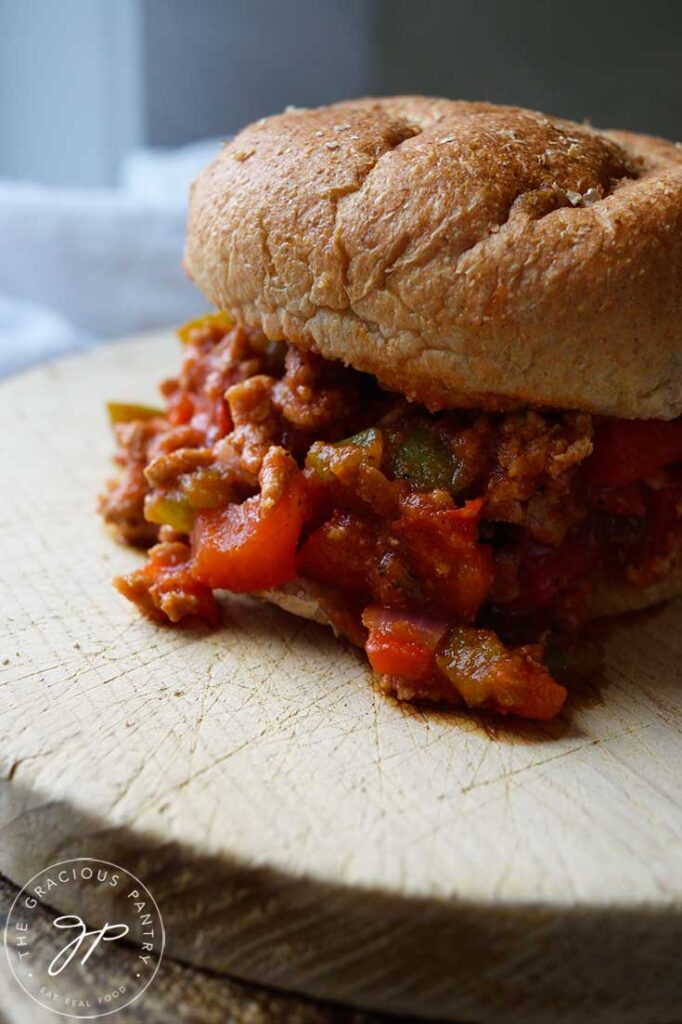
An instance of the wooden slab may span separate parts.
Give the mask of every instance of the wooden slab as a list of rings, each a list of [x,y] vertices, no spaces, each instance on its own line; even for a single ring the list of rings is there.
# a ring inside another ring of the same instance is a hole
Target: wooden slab
[[[110,576],[136,564],[137,554],[111,543],[94,514],[95,496],[107,471],[111,444],[102,405],[108,399],[154,400],[154,381],[175,371],[178,355],[170,335],[118,343],[1,384],[0,697],[1,707],[0,870],[18,884],[49,863],[71,856],[101,856],[122,864],[148,884],[165,918],[168,953],[191,963],[290,990],[394,1012],[498,1022],[661,1022],[679,1019],[682,1002],[682,641],[680,604],[624,620],[603,631],[607,678],[573,697],[562,720],[548,726],[513,724],[492,728],[473,716],[404,710],[372,691],[362,658],[319,628],[247,600],[230,602],[225,627],[216,632],[163,629],[141,620],[110,586]],[[92,906],[93,924],[107,907]]]
[[[413,1020],[363,1013],[331,1004],[313,1003],[300,997],[265,989],[194,968],[165,957],[162,961],[153,982],[141,998],[111,1017],[115,1024],[420,1024]],[[129,988],[134,987],[138,967],[136,950],[121,944],[108,950],[109,972],[106,965],[92,960],[81,966],[78,997],[96,1004],[98,994],[123,983]],[[0,1020],[5,1024],[56,1024],[54,1011],[38,1004],[18,985],[3,954],[0,958]],[[48,962],[60,949],[61,937],[52,925],[52,915],[39,907],[32,919],[35,941],[39,944],[43,963]],[[4,929],[8,914],[19,890],[0,876],[0,929]],[[74,994],[73,982],[68,972],[54,977],[49,984],[62,1000]]]

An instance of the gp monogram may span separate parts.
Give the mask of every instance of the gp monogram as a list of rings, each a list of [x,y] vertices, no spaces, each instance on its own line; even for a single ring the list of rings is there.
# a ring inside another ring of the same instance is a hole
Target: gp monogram
[[[51,865],[34,876],[17,895],[9,913],[5,930],[5,950],[14,977],[27,994],[40,1005],[66,1017],[90,1019],[115,1013],[138,999],[153,979],[161,961],[165,939],[162,919],[156,902],[142,882],[124,868],[109,862],[88,858],[78,858]]]

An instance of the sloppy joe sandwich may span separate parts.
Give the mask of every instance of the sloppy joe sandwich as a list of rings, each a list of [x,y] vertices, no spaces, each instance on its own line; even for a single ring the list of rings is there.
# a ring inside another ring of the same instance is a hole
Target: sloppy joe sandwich
[[[116,581],[117,588],[153,619],[175,623],[189,616],[218,622],[215,590],[261,595],[297,614],[326,623],[364,649],[381,688],[399,699],[443,702],[542,719],[558,714],[567,694],[554,650],[583,629],[590,617],[645,607],[682,590],[682,148],[672,143],[628,132],[604,131],[517,108],[416,97],[357,100],[261,119],[228,143],[192,186],[186,252],[187,271],[217,311],[180,329],[185,354],[179,376],[162,383],[163,410],[113,405],[120,472],[101,499],[101,513],[126,542],[151,547],[145,566]]]

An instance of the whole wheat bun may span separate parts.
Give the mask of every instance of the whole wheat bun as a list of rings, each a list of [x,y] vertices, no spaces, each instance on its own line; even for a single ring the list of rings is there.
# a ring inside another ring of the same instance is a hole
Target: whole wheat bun
[[[682,565],[676,564],[668,575],[659,582],[648,587],[639,587],[625,583],[606,579],[597,579],[594,583],[590,606],[590,617],[595,618],[641,610],[663,602],[682,594]]]
[[[678,145],[632,133],[602,131],[517,108],[416,97],[358,100],[266,118],[244,129],[200,175],[192,187],[186,255],[188,273],[214,305],[230,310],[237,320],[375,375],[383,384],[433,408],[464,405],[496,409],[528,404],[579,409],[624,417],[673,418],[682,412],[682,150]]]
[[[605,579],[595,581],[590,606],[590,618],[594,620],[614,615],[643,610],[671,599],[682,594],[682,565],[677,565],[669,575],[659,583],[644,588]],[[333,624],[323,607],[315,587],[302,579],[298,578],[278,588],[263,592],[259,596],[292,614],[333,628]]]

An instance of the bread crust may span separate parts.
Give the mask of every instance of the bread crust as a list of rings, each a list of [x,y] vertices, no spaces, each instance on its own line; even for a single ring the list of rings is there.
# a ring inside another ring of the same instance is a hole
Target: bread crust
[[[274,604],[291,614],[327,626],[332,625],[327,615],[320,604],[319,596],[314,587],[298,577],[288,583],[267,591],[260,592],[257,596]]]
[[[624,417],[671,418],[682,413],[682,149],[676,144],[628,132],[605,132],[518,108],[416,97],[357,100],[263,119],[240,132],[201,174],[192,187],[185,263],[189,274],[213,304],[231,311],[238,320],[376,375],[382,384],[434,409],[449,406],[513,407],[527,404],[578,409]]]
[[[659,582],[647,587],[639,587],[605,579],[595,580],[590,605],[590,615],[593,619],[645,609],[666,601],[682,594],[682,565],[676,564],[668,575]]]

